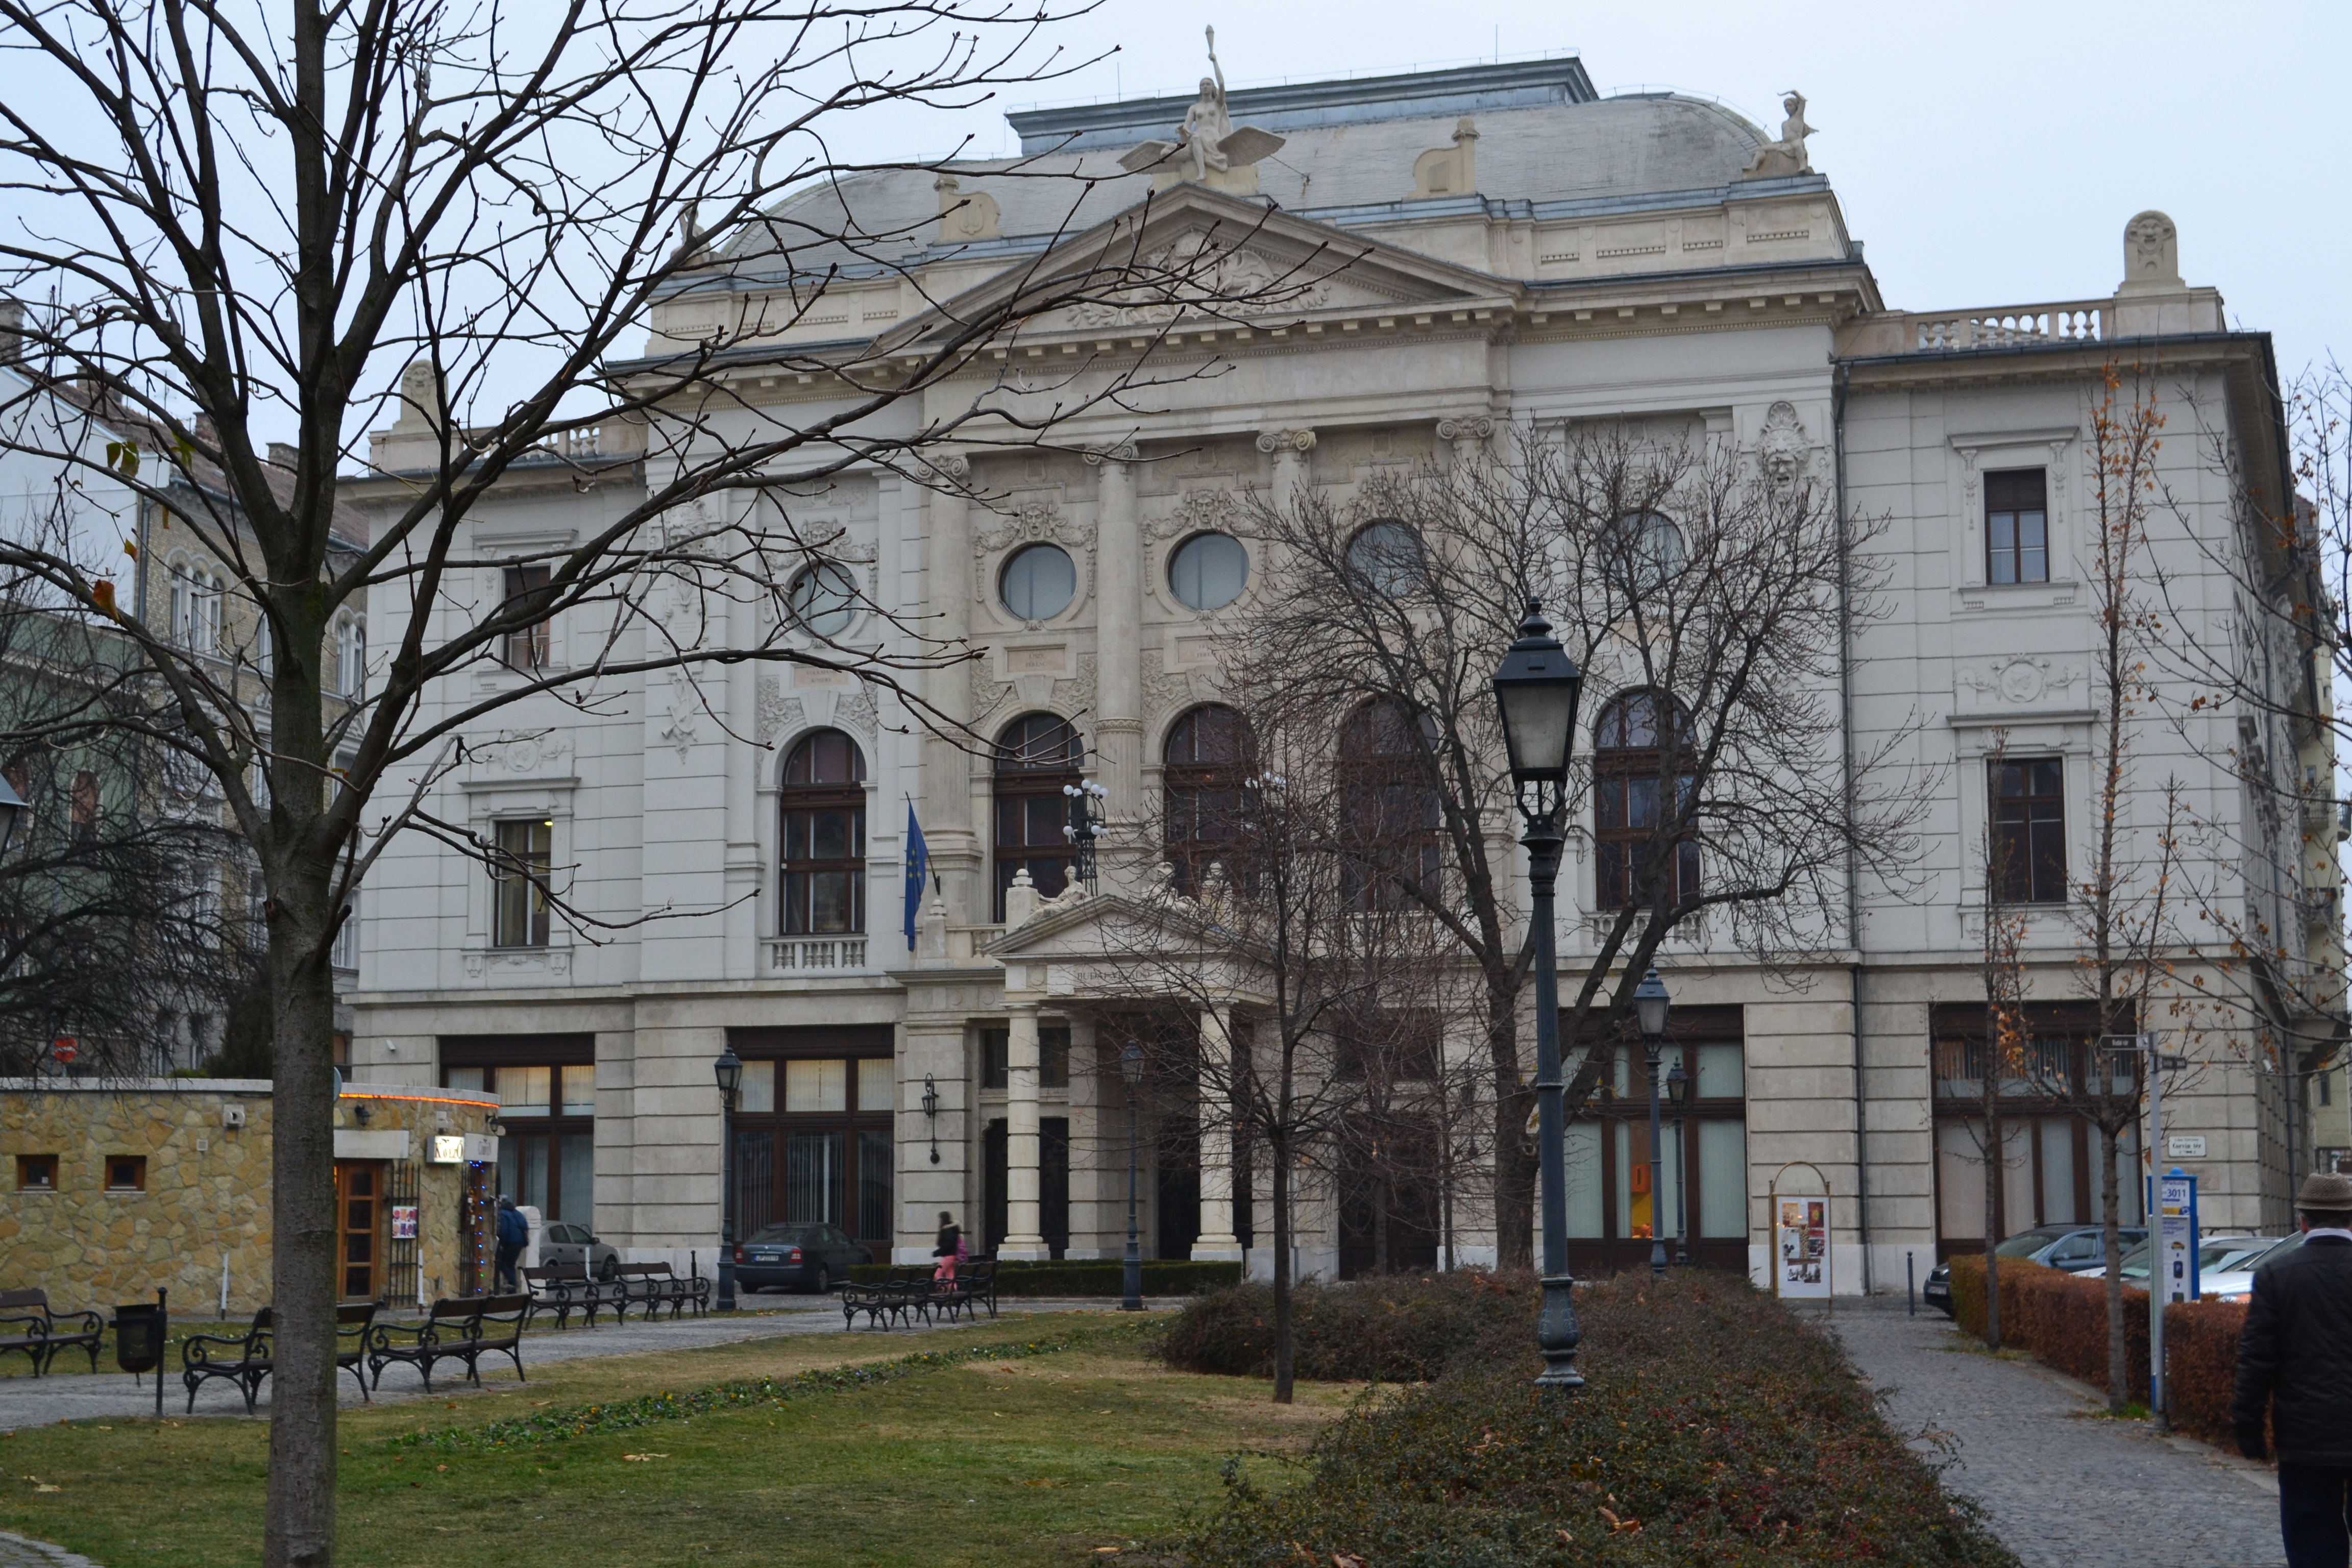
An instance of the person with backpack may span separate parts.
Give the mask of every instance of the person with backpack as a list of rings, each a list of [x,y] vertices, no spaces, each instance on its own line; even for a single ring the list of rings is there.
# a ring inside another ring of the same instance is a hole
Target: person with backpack
[[[530,1229],[528,1222],[509,1196],[502,1194],[499,1199],[496,1237],[496,1280],[509,1289],[519,1289],[518,1261],[529,1241]]]

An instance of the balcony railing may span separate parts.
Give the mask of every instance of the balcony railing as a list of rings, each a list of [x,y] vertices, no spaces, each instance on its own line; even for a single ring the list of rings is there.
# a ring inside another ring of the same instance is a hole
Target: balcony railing
[[[2053,342],[2095,342],[2111,336],[2111,300],[2091,300],[1991,308],[1949,313],[1919,313],[1909,316],[1913,340],[1906,347],[1915,352],[1973,350]]]
[[[768,940],[770,971],[777,973],[808,973],[860,970],[866,967],[867,944],[865,938],[813,938],[793,937]]]

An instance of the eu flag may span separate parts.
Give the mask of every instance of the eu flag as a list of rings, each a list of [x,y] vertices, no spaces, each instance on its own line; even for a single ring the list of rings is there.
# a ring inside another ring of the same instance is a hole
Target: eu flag
[[[917,924],[928,876],[928,848],[910,799],[908,805],[904,886],[904,931],[909,953],[915,951]]]

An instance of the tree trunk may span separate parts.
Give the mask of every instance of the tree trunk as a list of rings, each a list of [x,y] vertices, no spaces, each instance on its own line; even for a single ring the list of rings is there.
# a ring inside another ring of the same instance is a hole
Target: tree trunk
[[[1535,1194],[1538,1160],[1525,1133],[1530,1092],[1522,1081],[1517,1048],[1517,987],[1488,979],[1488,1042],[1496,1094],[1492,1132],[1495,1229],[1498,1268],[1526,1270],[1534,1267]]]
[[[2119,1173],[2117,1168],[2117,1134],[2105,1123],[2098,1127],[2102,1163],[2102,1224],[2105,1248],[2109,1411],[2120,1414],[2127,1403],[2129,1395],[2119,1247]],[[2155,1285],[2155,1272],[2151,1267],[2150,1284]]]
[[[1292,1311],[1290,1190],[1292,1173],[1291,1151],[1286,1137],[1270,1141],[1274,1162],[1272,1178],[1274,1217],[1274,1250],[1273,1271],[1275,1343],[1273,1373],[1275,1403],[1293,1403],[1295,1354]]]
[[[2003,1151],[1998,1097],[1999,1075],[1996,1068],[2000,1042],[1997,1034],[1989,1037],[1983,1070],[1983,1110],[1985,1146],[1984,1247],[1987,1299],[1986,1343],[1996,1352],[2001,1348],[1999,1289],[2000,1194]]]

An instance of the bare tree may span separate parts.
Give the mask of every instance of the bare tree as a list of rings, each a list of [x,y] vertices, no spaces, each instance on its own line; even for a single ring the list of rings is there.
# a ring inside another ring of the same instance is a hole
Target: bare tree
[[[278,1089],[273,1162],[277,1357],[264,1563],[328,1563],[334,1521],[330,947],[352,889],[394,832],[417,827],[485,858],[495,851],[426,808],[433,786],[505,708],[541,693],[593,707],[665,678],[698,702],[698,673],[751,658],[844,668],[925,716],[904,675],[969,657],[902,625],[886,647],[793,644],[790,583],[829,542],[797,528],[791,494],[857,464],[947,483],[923,456],[940,442],[1040,444],[1074,414],[1113,407],[1151,384],[1148,352],[1171,322],[1277,307],[1330,268],[1314,257],[1275,282],[1226,260],[1253,209],[1171,245],[1147,238],[1149,211],[1103,223],[865,343],[791,348],[774,340],[866,272],[924,287],[913,225],[869,222],[848,194],[871,165],[844,155],[868,110],[962,104],[1071,68],[1040,42],[1060,11],[928,0],[841,7],[742,0],[579,0],[556,7],[199,5],[183,0],[0,1],[0,44],[16,86],[0,107],[0,180],[17,216],[0,243],[0,289],[52,304],[25,315],[15,341],[37,397],[79,390],[142,433],[73,461],[105,469],[215,555],[266,623],[275,653],[263,700],[121,606],[82,562],[23,542],[0,548],[0,577],[110,620],[155,675],[153,707],[125,722],[207,770],[264,877]],[[467,521],[519,461],[555,455],[592,488],[614,450],[639,467],[644,486],[568,546],[514,555],[474,549]],[[386,413],[403,432],[402,492],[355,559],[333,550],[338,478]],[[774,280],[726,318],[627,357],[669,294],[736,265]],[[1000,374],[1011,342],[1057,319],[1129,321],[1116,356],[1086,353],[1063,375]],[[346,710],[326,701],[326,646],[338,611],[364,604],[376,637],[366,699]],[[465,680],[552,616],[569,617],[593,653],[479,690]],[[735,376],[746,361],[817,390],[805,401],[753,399]],[[478,603],[471,585],[505,567],[526,573],[524,592]],[[774,627],[751,637],[709,637],[720,613]],[[273,465],[264,436],[281,432],[292,449]]]
[[[1982,1043],[1974,1066],[1980,1081],[1980,1125],[1971,1132],[1979,1144],[1984,1169],[1983,1214],[1987,1345],[1998,1351],[2001,1344],[1999,1289],[2001,1193],[2007,1149],[2002,1120],[2004,1085],[2020,1079],[2029,1047],[2024,979],[2020,952],[2031,922],[2022,907],[1998,897],[2003,877],[2013,874],[2013,861],[2024,848],[2012,838],[1998,838],[1988,823],[1981,855],[1986,890],[1980,968],[1987,1003]],[[1990,755],[1994,768],[2006,763],[2006,736],[2000,736]]]

